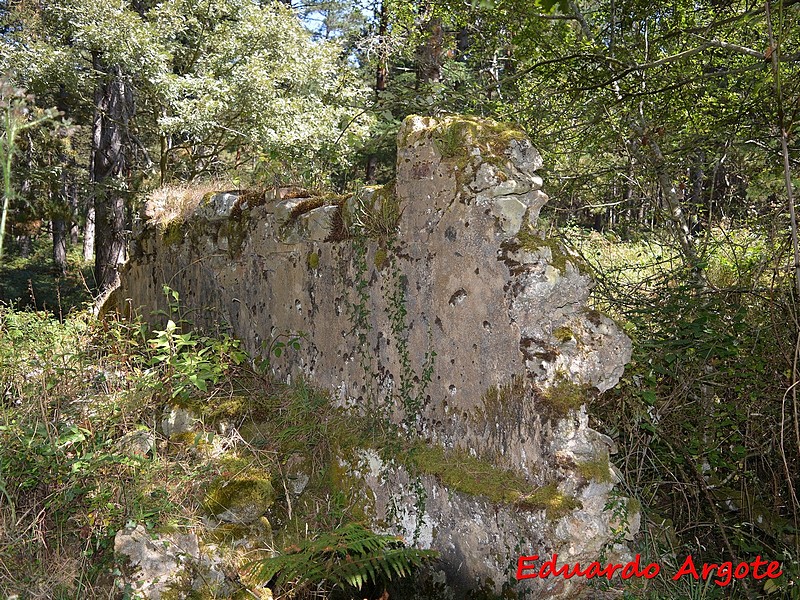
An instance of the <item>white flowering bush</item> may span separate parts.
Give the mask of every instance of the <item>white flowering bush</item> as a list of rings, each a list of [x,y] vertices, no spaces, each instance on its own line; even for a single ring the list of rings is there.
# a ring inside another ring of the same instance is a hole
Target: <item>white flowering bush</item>
[[[0,41],[0,67],[15,70],[17,81],[42,97],[68,94],[82,109],[87,124],[91,117],[92,95],[99,74],[92,67],[93,56],[100,57],[105,65],[119,65],[136,90],[135,135],[151,155],[162,154],[155,164],[175,166],[173,170],[191,177],[205,171],[211,163],[231,166],[240,163],[243,154],[280,159],[281,163],[298,162],[311,169],[347,165],[354,148],[366,135],[370,122],[363,109],[369,95],[335,43],[314,41],[290,9],[279,3],[263,5],[244,0],[166,0],[138,13],[128,1],[94,0],[51,0],[40,3],[40,18],[36,28],[29,28],[18,38],[7,36]]]

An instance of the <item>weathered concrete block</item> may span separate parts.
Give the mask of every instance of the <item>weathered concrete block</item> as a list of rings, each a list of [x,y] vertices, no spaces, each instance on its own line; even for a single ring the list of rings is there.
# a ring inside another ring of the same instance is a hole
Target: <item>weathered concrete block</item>
[[[398,137],[397,183],[389,188],[365,190],[361,196],[333,204],[306,201],[311,211],[298,215],[301,200],[286,198],[273,207],[254,207],[231,228],[239,252],[218,252],[214,231],[192,220],[195,234],[170,245],[153,235],[140,237],[134,260],[124,268],[122,296],[149,312],[165,306],[161,285],[168,281],[190,308],[202,308],[200,325],[226,322],[253,353],[283,332],[305,332],[302,348],[272,361],[276,376],[287,377],[301,373],[316,385],[330,390],[342,405],[370,411],[389,406],[389,417],[426,439],[517,472],[533,485],[571,499],[566,515],[494,505],[485,498],[452,491],[433,477],[422,478],[426,499],[420,515],[414,483],[401,466],[371,462],[382,474],[364,476],[375,500],[376,522],[387,517],[386,506],[400,506],[404,515],[394,527],[408,539],[441,551],[450,583],[461,591],[491,578],[499,589],[519,554],[565,553],[572,562],[590,563],[613,538],[614,517],[605,509],[614,482],[606,466],[613,442],[590,428],[581,407],[588,397],[616,385],[631,354],[631,342],[611,320],[587,308],[591,280],[559,245],[535,230],[538,213],[547,198],[536,173],[542,159],[522,132],[494,122],[467,117],[407,118]],[[540,598],[567,598],[586,581],[528,580],[522,583]],[[376,237],[353,240],[344,223],[350,227]],[[290,216],[295,219],[289,240],[285,231]],[[337,218],[341,231],[330,227]]]

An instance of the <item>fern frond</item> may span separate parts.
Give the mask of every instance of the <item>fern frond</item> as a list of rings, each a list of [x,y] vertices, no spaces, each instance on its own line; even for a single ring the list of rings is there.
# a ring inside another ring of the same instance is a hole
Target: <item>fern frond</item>
[[[309,586],[345,589],[349,587],[359,590],[369,582],[377,584],[408,576],[412,571],[437,557],[436,551],[406,548],[400,539],[394,536],[377,534],[357,523],[349,523],[332,531],[319,534],[316,538],[305,540],[300,546],[275,557],[256,561],[246,567],[253,579],[263,584],[273,580],[279,589],[293,583],[298,587]]]

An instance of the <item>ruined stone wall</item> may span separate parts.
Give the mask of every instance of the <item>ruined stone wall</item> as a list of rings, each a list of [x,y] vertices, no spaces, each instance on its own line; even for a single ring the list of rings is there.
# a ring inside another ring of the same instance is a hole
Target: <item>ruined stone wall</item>
[[[282,334],[304,332],[300,348],[272,362],[279,377],[306,377],[355,410],[379,411],[436,444],[463,451],[524,475],[535,486],[557,490],[558,498],[570,500],[565,511],[523,510],[520,506],[492,505],[486,498],[454,492],[432,477],[423,477],[425,507],[420,506],[414,480],[401,465],[386,464],[365,452],[363,475],[374,496],[375,522],[385,521],[392,505],[397,529],[422,546],[440,550],[452,588],[460,591],[491,579],[497,588],[513,574],[518,554],[560,555],[571,562],[596,560],[618,525],[604,509],[615,479],[607,460],[613,441],[590,428],[582,405],[589,396],[615,386],[631,353],[630,341],[610,319],[587,308],[590,282],[558,244],[537,230],[538,212],[547,200],[538,174],[542,158],[522,133],[490,121],[456,117],[435,118],[409,117],[398,134],[397,183],[340,198],[306,198],[279,189],[265,197],[218,193],[184,223],[144,228],[125,267],[117,301],[147,317],[156,309],[166,309],[163,285],[178,291],[195,324],[230,329],[252,353],[264,352]],[[584,581],[526,580],[540,597],[569,597]],[[625,552],[620,545],[608,552]]]

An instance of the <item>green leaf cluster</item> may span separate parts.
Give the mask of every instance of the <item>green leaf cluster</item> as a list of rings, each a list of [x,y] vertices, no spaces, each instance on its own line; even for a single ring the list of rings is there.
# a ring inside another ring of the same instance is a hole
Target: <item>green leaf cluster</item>
[[[368,583],[384,584],[394,579],[407,577],[415,569],[434,559],[437,555],[435,551],[406,548],[399,537],[374,533],[359,523],[348,523],[332,531],[319,534],[315,538],[305,540],[275,557],[257,561],[250,566],[251,574],[263,583],[274,580],[277,588],[284,589],[291,586],[293,595],[306,588],[322,585],[325,589],[360,590]]]
[[[199,334],[192,330],[182,331],[190,326],[188,321],[179,319],[178,324],[172,317],[179,318],[180,295],[177,291],[164,286],[164,291],[170,300],[171,314],[163,330],[155,330],[147,341],[151,352],[148,363],[154,370],[149,374],[155,377],[155,385],[160,386],[166,381],[172,398],[188,399],[196,391],[207,392],[210,386],[218,384],[230,368],[240,365],[246,360],[247,355],[240,347],[240,341],[224,333],[219,337],[211,337]]]

